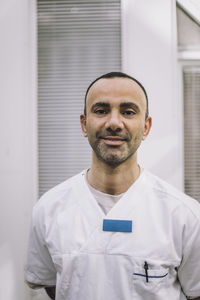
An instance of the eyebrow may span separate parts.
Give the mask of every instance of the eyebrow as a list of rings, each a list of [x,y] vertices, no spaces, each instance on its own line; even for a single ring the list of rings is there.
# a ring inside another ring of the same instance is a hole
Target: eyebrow
[[[132,102],[124,102],[120,104],[120,108],[131,108],[139,112],[140,110],[139,106],[136,104]],[[105,102],[97,102],[93,104],[91,108],[91,111],[95,109],[93,108],[100,107],[109,108],[110,106],[110,104]]]
[[[120,108],[132,108],[137,111],[138,111],[139,113],[140,109],[138,105],[132,102],[125,102],[120,104]]]
[[[102,107],[109,108],[110,106],[110,104],[109,103],[101,102],[97,102],[93,104],[91,108],[91,112],[94,108],[98,107]]]

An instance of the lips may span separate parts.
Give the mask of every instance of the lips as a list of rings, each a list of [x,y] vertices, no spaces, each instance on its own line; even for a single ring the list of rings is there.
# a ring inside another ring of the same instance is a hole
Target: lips
[[[105,143],[105,144],[113,146],[119,146],[124,143],[125,139],[121,137],[117,136],[108,136],[100,138],[103,139]]]
[[[124,141],[125,139],[118,136],[107,136],[105,137],[102,138],[106,140],[121,141]]]

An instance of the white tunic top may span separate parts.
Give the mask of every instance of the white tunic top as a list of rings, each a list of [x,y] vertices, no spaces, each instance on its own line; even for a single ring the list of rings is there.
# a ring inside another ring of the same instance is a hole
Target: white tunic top
[[[199,203],[174,188],[165,182],[144,170],[137,180],[106,215],[99,206],[90,191],[84,179],[85,171],[60,184],[46,193],[34,206],[31,230],[26,271],[26,280],[37,285],[51,286],[56,285],[56,300],[100,300],[104,299],[117,300],[164,300],[168,299],[183,300],[187,297],[192,299],[200,296],[200,207]],[[132,232],[110,232],[102,230],[103,219],[132,220],[133,224]],[[144,262],[148,262],[148,282],[146,277]]]

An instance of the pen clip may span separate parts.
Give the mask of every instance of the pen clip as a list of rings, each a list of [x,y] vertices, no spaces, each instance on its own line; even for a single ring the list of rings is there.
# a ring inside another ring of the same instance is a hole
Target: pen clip
[[[146,279],[146,282],[149,282],[148,277],[148,267],[149,269],[148,264],[145,260],[144,266]]]

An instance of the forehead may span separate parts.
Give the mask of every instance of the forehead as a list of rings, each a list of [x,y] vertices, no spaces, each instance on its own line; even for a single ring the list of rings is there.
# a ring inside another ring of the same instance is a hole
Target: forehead
[[[86,105],[90,107],[94,102],[100,101],[107,102],[111,104],[114,102],[124,102],[128,101],[129,102],[131,101],[141,106],[141,108],[146,108],[146,98],[144,93],[141,87],[134,81],[128,78],[121,78],[115,77],[117,78],[103,78],[94,83],[90,89],[88,93],[87,98]]]

